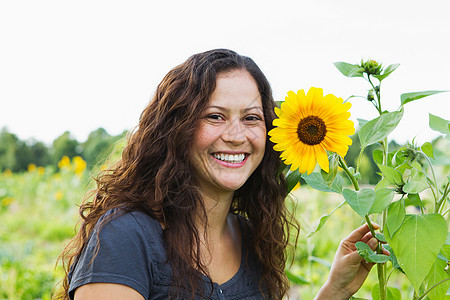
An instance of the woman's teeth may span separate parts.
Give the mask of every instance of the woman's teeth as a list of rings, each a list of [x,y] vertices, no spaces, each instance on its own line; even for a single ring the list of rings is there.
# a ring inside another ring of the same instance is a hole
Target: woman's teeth
[[[245,154],[234,154],[236,155],[230,154],[222,154],[214,153],[213,155],[216,159],[230,163],[239,163],[245,160]]]

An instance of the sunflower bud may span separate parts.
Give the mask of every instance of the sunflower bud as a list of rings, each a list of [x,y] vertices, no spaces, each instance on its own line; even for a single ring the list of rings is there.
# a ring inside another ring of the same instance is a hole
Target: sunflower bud
[[[369,74],[370,75],[380,75],[383,69],[382,66],[382,64],[377,62],[377,61],[370,59],[365,62],[362,59],[361,62],[361,68],[363,68],[365,73]]]
[[[367,96],[367,100],[371,102],[374,101],[375,97],[374,99],[374,93],[372,89],[370,90],[369,91]]]

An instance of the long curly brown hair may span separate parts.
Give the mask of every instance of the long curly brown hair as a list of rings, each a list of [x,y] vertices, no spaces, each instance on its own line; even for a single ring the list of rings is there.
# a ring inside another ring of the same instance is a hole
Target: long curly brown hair
[[[198,271],[209,274],[201,260],[199,232],[195,220],[199,210],[207,217],[198,189],[194,184],[189,148],[201,116],[215,87],[218,74],[239,69],[249,72],[257,84],[262,101],[266,130],[273,128],[274,110],[275,104],[269,82],[253,60],[227,49],[217,49],[191,56],[188,60],[170,71],[158,86],[152,100],[141,114],[138,127],[130,135],[120,161],[109,170],[100,173],[96,179],[97,187],[93,197],[86,197],[79,209],[80,219],[78,232],[66,247],[60,257],[66,273],[58,299],[68,299],[68,274],[70,267],[81,253],[96,223],[103,214],[113,208],[120,208],[124,211],[143,211],[164,225],[163,233],[168,261],[172,267],[172,278],[177,290],[184,288],[194,293],[200,288]],[[242,187],[235,192],[231,211],[248,218],[252,231],[248,251],[254,251],[263,268],[260,286],[264,286],[271,298],[280,299],[286,294],[289,284],[284,272],[291,228],[298,228],[285,207],[286,183],[283,175],[279,173],[281,161],[267,138],[265,152],[262,162]]]

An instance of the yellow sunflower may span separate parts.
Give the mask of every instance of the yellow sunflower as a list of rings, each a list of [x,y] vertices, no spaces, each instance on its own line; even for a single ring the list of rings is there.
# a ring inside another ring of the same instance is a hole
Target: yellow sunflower
[[[326,150],[338,153],[341,157],[345,156],[352,141],[348,136],[354,134],[355,130],[353,121],[349,120],[351,103],[345,102],[344,104],[342,99],[330,94],[323,96],[323,90],[319,88],[311,88],[306,95],[304,90],[300,90],[296,93],[290,91],[281,105],[281,108],[275,108],[275,112],[278,118],[273,121],[273,125],[277,127],[269,131],[270,140],[275,143],[274,149],[277,151],[282,151],[280,157],[284,160],[286,165],[291,165],[290,170],[293,171],[298,168],[300,173],[305,173],[310,174],[314,169],[317,162],[324,171],[329,172],[329,163]]]

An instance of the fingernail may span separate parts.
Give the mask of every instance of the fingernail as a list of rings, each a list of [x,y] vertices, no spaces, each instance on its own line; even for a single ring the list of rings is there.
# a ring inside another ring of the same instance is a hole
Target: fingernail
[[[374,248],[375,247],[377,243],[377,239],[373,238],[369,240],[368,245],[372,248]]]

